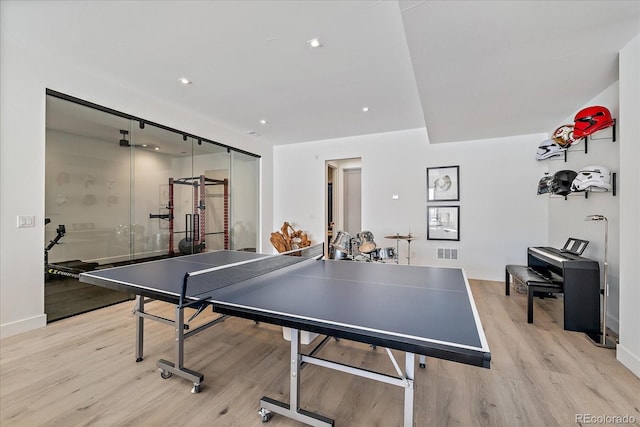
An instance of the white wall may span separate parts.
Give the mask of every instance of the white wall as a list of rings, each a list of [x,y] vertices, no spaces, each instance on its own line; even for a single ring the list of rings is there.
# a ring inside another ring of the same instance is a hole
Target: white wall
[[[187,111],[165,103],[106,77],[88,72],[79,64],[56,61],[55,52],[35,52],[20,43],[20,33],[30,31],[30,25],[37,25],[24,18],[21,25],[13,25],[14,32],[10,33],[5,25],[1,27],[0,56],[0,191],[0,337],[5,337],[45,325],[43,270],[45,151],[45,93],[48,88],[197,135],[263,156],[261,174],[261,221],[259,250],[270,250],[268,238],[272,223],[272,148],[246,135],[236,134],[193,111]],[[34,228],[16,228],[17,215],[34,215],[37,222]],[[10,13],[12,5],[2,2],[2,11],[5,16]],[[25,17],[12,15],[14,20]]]
[[[640,34],[621,50],[619,66],[620,84],[620,109],[619,120],[621,185],[620,200],[620,259],[619,282],[620,287],[619,318],[619,344],[617,348],[617,358],[640,378],[640,174],[639,170],[640,156]]]
[[[567,162],[560,160],[538,162],[534,160],[537,146],[549,134],[527,135],[501,139],[429,145],[423,129],[279,146],[274,149],[274,198],[280,201],[274,208],[274,230],[286,219],[309,232],[314,242],[323,240],[324,180],[325,161],[331,159],[362,157],[362,228],[373,232],[379,246],[393,246],[396,242],[383,239],[384,235],[410,232],[423,238],[412,243],[412,263],[464,267],[471,279],[504,280],[504,265],[510,263],[526,263],[526,247],[539,245],[562,246],[567,237],[583,238],[591,242],[585,256],[602,261],[604,257],[604,223],[583,221],[588,214],[603,214],[609,218],[610,294],[607,319],[609,327],[620,332],[617,358],[639,376],[640,370],[640,255],[640,176],[638,172],[640,131],[640,91],[638,78],[640,65],[640,38],[636,38],[621,53],[619,81],[585,105],[606,105],[618,120],[617,143],[606,140],[590,141],[587,154],[579,144],[569,153]],[[426,166],[460,165],[461,242],[426,242]],[[591,164],[604,164],[617,174],[617,196],[607,193],[591,193],[587,199],[582,196],[560,197],[536,196],[536,185],[543,173],[566,169],[576,170]],[[439,261],[435,259],[437,246],[459,248],[460,261]],[[401,260],[406,258],[406,243],[402,242],[400,248]],[[607,138],[605,129],[594,137]],[[558,124],[572,122],[573,115]],[[393,194],[399,194],[399,200],[391,200]]]
[[[421,238],[411,243],[411,264],[421,264],[464,267],[470,278],[504,280],[504,266],[508,263],[526,263],[526,246],[547,244],[547,213],[548,197],[537,197],[537,182],[547,168],[535,159],[537,145],[547,136],[542,134],[478,141],[429,145],[425,129],[410,130],[274,147],[274,199],[279,201],[274,207],[273,230],[278,229],[283,221],[289,221],[298,229],[306,230],[315,243],[323,240],[325,202],[324,197],[325,161],[334,159],[361,157],[362,179],[362,228],[373,233],[378,246],[396,247],[396,240],[383,239],[387,235],[411,233]],[[426,241],[426,167],[460,165],[461,213],[460,242]],[[459,248],[459,261],[436,260],[437,247]],[[400,260],[406,263],[407,243],[400,241]],[[394,194],[399,196],[399,200],[391,200]]]

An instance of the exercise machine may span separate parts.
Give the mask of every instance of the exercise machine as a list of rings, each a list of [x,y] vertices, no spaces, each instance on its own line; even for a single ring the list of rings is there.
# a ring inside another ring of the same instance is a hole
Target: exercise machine
[[[185,238],[181,239],[178,246],[180,254],[189,254],[202,252],[205,248],[205,236],[215,234],[224,234],[224,250],[229,249],[229,179],[219,180],[205,177],[203,174],[197,177],[177,178],[169,178],[169,188],[167,214],[150,214],[149,218],[157,218],[164,219],[169,221],[169,256],[174,256],[174,234],[183,232],[174,232],[175,224],[174,185],[185,185],[193,187],[193,213],[185,215]],[[223,219],[224,222],[223,231],[206,233],[205,204],[206,186],[216,186],[223,185],[224,214]]]
[[[53,264],[49,264],[49,251],[56,245],[60,243],[60,241],[66,233],[66,229],[65,225],[59,225],[57,229],[55,238],[45,247],[44,254],[45,280],[50,280],[57,276],[78,279],[80,273],[94,270],[100,264],[91,261],[90,263],[79,260],[73,260],[61,262]],[[52,221],[48,218],[45,218],[45,225],[49,224]]]

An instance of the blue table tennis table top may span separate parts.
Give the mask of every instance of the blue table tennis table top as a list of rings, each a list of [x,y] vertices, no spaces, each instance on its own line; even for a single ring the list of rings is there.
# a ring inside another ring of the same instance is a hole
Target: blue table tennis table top
[[[330,260],[307,259],[251,278],[251,270],[258,264],[251,260],[268,261],[274,256],[246,252],[226,251],[209,252],[95,271],[81,274],[81,281],[175,303],[179,300],[185,274],[210,268],[241,264],[231,269],[194,276],[189,279],[186,300],[210,303],[216,312],[367,343],[488,368],[490,364],[490,352],[467,279],[463,269]],[[218,273],[237,272],[222,279],[223,283],[215,283]],[[246,274],[249,279],[236,282]]]

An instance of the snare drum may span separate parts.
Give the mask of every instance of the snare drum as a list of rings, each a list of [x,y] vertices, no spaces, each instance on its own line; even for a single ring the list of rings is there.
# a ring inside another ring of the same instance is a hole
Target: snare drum
[[[374,242],[374,238],[373,234],[369,231],[361,231],[357,236],[360,242],[360,246],[359,246],[358,250],[362,253],[368,254],[372,252],[376,249],[376,243]]]
[[[348,260],[349,258],[348,254],[347,253],[337,249],[334,246],[331,251],[331,259],[338,260]]]
[[[395,259],[395,249],[392,247],[388,247],[384,248],[377,248],[374,254],[374,259],[378,261],[383,261],[391,259]]]
[[[339,251],[343,252],[349,255],[351,255],[352,250],[351,245],[352,239],[353,241],[353,236],[347,232],[343,231],[338,231],[333,241],[332,242],[332,246]]]

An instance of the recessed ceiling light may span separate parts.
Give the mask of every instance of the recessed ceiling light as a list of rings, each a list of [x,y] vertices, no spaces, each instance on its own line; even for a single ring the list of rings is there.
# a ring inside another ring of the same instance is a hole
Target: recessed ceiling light
[[[269,122],[265,119],[261,119],[260,122],[260,123],[264,125],[268,123]]]
[[[192,84],[192,81],[184,77],[180,78],[178,80],[181,84],[186,85]]]
[[[312,38],[314,39],[308,40],[309,45],[314,48],[322,47],[323,46],[321,42],[316,38]]]
[[[157,151],[158,151],[161,149],[158,147],[153,148]]]
[[[368,112],[369,111],[369,107],[366,107],[366,106],[362,108],[363,113],[364,112]]]

